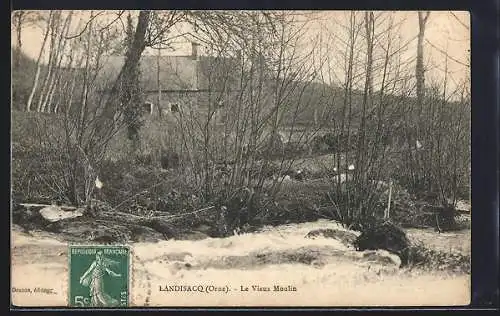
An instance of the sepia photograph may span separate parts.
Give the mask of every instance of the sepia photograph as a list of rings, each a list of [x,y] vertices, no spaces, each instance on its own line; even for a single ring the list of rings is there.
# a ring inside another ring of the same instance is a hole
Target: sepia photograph
[[[132,10],[19,10],[11,11],[11,304],[16,307],[124,308],[221,307],[373,307],[396,306],[465,306],[471,302],[471,113],[470,14],[466,11]]]

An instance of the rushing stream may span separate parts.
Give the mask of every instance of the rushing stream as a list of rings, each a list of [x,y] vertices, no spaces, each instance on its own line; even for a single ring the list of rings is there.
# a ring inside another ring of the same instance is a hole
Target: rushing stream
[[[211,238],[193,241],[170,240],[153,243],[132,243],[131,306],[295,306],[398,305],[459,305],[468,304],[470,295],[470,275],[440,271],[430,272],[397,268],[400,263],[399,258],[384,251],[370,251],[358,252],[342,241],[323,237],[305,238],[309,231],[326,228],[344,230],[338,223],[322,220],[315,222],[264,228],[258,232],[223,238]],[[67,245],[58,235],[39,232],[24,233],[13,228],[12,239],[12,271],[13,303],[22,306],[63,306],[67,304],[68,266]],[[426,243],[436,243],[436,247],[470,251],[470,232],[447,236],[430,231],[409,230],[409,238],[417,238]],[[211,286],[215,291],[203,294],[187,291],[174,291],[175,287],[200,284]],[[21,290],[39,288],[36,293]]]

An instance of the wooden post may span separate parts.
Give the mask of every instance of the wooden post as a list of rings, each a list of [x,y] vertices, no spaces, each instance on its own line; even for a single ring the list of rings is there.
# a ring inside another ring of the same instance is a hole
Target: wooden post
[[[161,93],[160,71],[160,56],[161,52],[159,47],[157,50],[157,84],[158,92],[157,105],[159,117],[161,117],[162,116],[161,103],[162,98]]]
[[[384,214],[384,219],[389,219],[390,217],[391,197],[392,199],[392,180],[390,180],[389,187],[389,192],[388,203],[385,215]]]

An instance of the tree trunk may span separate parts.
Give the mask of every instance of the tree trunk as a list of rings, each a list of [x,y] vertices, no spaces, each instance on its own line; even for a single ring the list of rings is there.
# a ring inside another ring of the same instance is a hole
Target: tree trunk
[[[74,55],[73,54],[73,48],[70,48],[70,52],[68,54],[69,59],[66,66],[67,73],[60,75],[60,79],[64,81],[63,87],[59,90],[59,96],[56,100],[53,111],[55,113],[59,113],[60,103],[66,104],[70,98],[73,92],[75,72],[73,68]],[[66,109],[70,106],[68,105]]]
[[[375,18],[373,12],[365,12],[365,28],[367,48],[367,63],[366,67],[367,71],[366,76],[366,83],[368,96],[371,98],[373,93],[373,74],[372,70],[373,66],[373,56],[374,40]]]
[[[145,48],[145,38],[147,29],[149,24],[150,14],[150,10],[142,10],[139,14],[138,22],[132,43],[128,48],[124,65],[118,79],[119,84],[114,87],[120,87],[119,95],[119,99],[124,109],[125,119],[127,120],[128,136],[132,142],[133,150],[137,150],[139,146],[139,132],[140,126],[139,117],[141,108],[140,107],[141,98],[139,90],[139,62],[142,54]]]
[[[16,13],[16,26],[17,46],[16,48],[17,52],[14,62],[14,71],[18,71],[20,66],[20,58],[22,47],[22,27],[23,21],[24,11],[19,11],[17,12]]]
[[[22,47],[22,28],[24,11],[16,11],[13,16],[15,20],[15,24],[17,41],[16,52],[14,56],[14,63],[13,72],[16,73],[20,71],[20,66]],[[13,104],[19,107],[18,92],[18,86],[12,92]]]
[[[41,61],[45,48],[45,47],[50,30],[50,26],[52,17],[52,10],[49,14],[49,16],[47,24],[47,28],[43,39],[42,44],[39,55],[37,59],[37,67],[35,75],[31,92],[27,102],[26,109],[27,112],[31,111],[31,104],[32,106],[34,96],[38,85],[41,68]]]
[[[75,70],[72,70],[72,74],[70,80],[71,81],[69,90],[67,104],[65,109],[66,115],[70,115],[73,100],[74,90],[76,82],[76,78],[77,74]]]
[[[37,112],[44,112],[45,108],[44,104],[47,96],[49,87],[51,83],[51,80],[53,76],[52,72],[54,67],[57,50],[55,47],[57,40],[57,34],[58,30],[56,28],[59,23],[61,13],[60,11],[56,11],[53,16],[52,23],[48,25],[51,30],[51,35],[50,33],[51,38],[49,52],[49,60],[47,68],[48,68],[47,73],[45,77],[41,88],[42,88],[40,96],[38,101]]]
[[[423,46],[425,34],[425,28],[430,12],[428,11],[424,13],[420,11],[418,13],[419,29],[417,47],[416,74],[415,72],[416,80],[417,108],[416,129],[416,133],[411,133],[409,138],[409,151],[411,152],[416,146],[416,142],[421,140],[422,134],[422,112],[425,94],[425,71],[423,61],[424,50]],[[417,179],[419,183],[421,179],[422,169],[420,155],[416,151],[415,155],[417,171]],[[412,134],[415,137],[411,137]]]
[[[72,17],[72,12],[71,10],[65,20],[64,24],[60,31],[59,38],[59,42],[56,54],[56,60],[57,64],[53,78],[51,83],[49,87],[48,93],[43,106],[44,110],[48,106],[47,112],[50,112],[52,107],[53,98],[56,90],[58,90],[62,73],[61,66],[67,42],[66,38],[68,34],[71,21]]]
[[[367,175],[366,169],[365,158],[368,148],[366,147],[367,109],[368,103],[372,101],[372,81],[373,50],[374,42],[373,44],[374,30],[374,17],[373,12],[365,12],[365,27],[367,47],[366,72],[365,75],[365,83],[362,106],[362,111],[361,124],[359,133],[357,165],[355,171],[358,176],[358,180],[364,183]]]
[[[162,114],[161,105],[162,99],[161,90],[160,71],[160,66],[161,68],[160,61],[161,53],[160,48],[158,48],[157,55],[157,86],[158,92],[157,105],[158,115],[161,119]]]
[[[424,68],[423,59],[424,50],[423,45],[425,34],[425,30],[426,24],[430,13],[428,10],[425,14],[419,10],[418,15],[419,25],[419,29],[417,47],[416,73],[416,86],[417,102],[418,120],[418,124],[420,124],[420,116],[422,111],[423,103],[425,92],[425,72]],[[417,132],[417,138],[418,136],[418,131]]]
[[[79,120],[78,129],[79,131],[78,142],[81,143],[85,132],[84,127],[87,115],[87,107],[88,91],[90,71],[90,63],[92,48],[93,24],[93,20],[89,23],[86,44],[86,53],[82,56],[85,60],[85,66],[83,76],[83,81],[82,88],[79,105],[80,105],[79,114]],[[91,10],[91,17],[93,13]]]

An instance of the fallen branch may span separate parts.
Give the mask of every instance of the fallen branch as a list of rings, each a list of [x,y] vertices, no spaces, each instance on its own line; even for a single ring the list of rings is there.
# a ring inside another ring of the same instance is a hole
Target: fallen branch
[[[111,209],[113,210],[113,211],[117,209],[126,202],[131,200],[144,193],[146,193],[153,188],[165,183],[166,181],[164,180],[162,180],[145,189],[127,198]],[[126,213],[121,213],[124,214]]]
[[[175,215],[165,216],[160,216],[148,217],[151,219],[163,219],[166,221],[177,218],[181,218],[187,215],[189,215],[201,212],[210,210],[214,208],[214,206],[211,206],[204,208],[187,213]]]
[[[19,203],[19,205],[26,207],[46,207],[55,206],[63,210],[75,210],[78,208],[76,207],[68,206],[64,206],[48,204],[27,203],[26,203]]]
[[[120,212],[114,211],[100,211],[97,217],[116,220],[119,218],[119,220],[123,222],[134,223],[138,223],[146,221],[150,219],[151,219],[151,217],[136,215],[129,213]]]
[[[210,210],[214,208],[214,206],[210,206],[200,209],[186,213],[174,215],[150,216],[144,216],[136,215],[129,213],[120,212],[114,211],[102,211],[98,214],[108,217],[113,218],[113,217],[122,216],[121,220],[125,222],[131,222],[135,223],[161,219],[160,220],[168,221],[173,219],[185,217],[185,216],[201,212]]]

